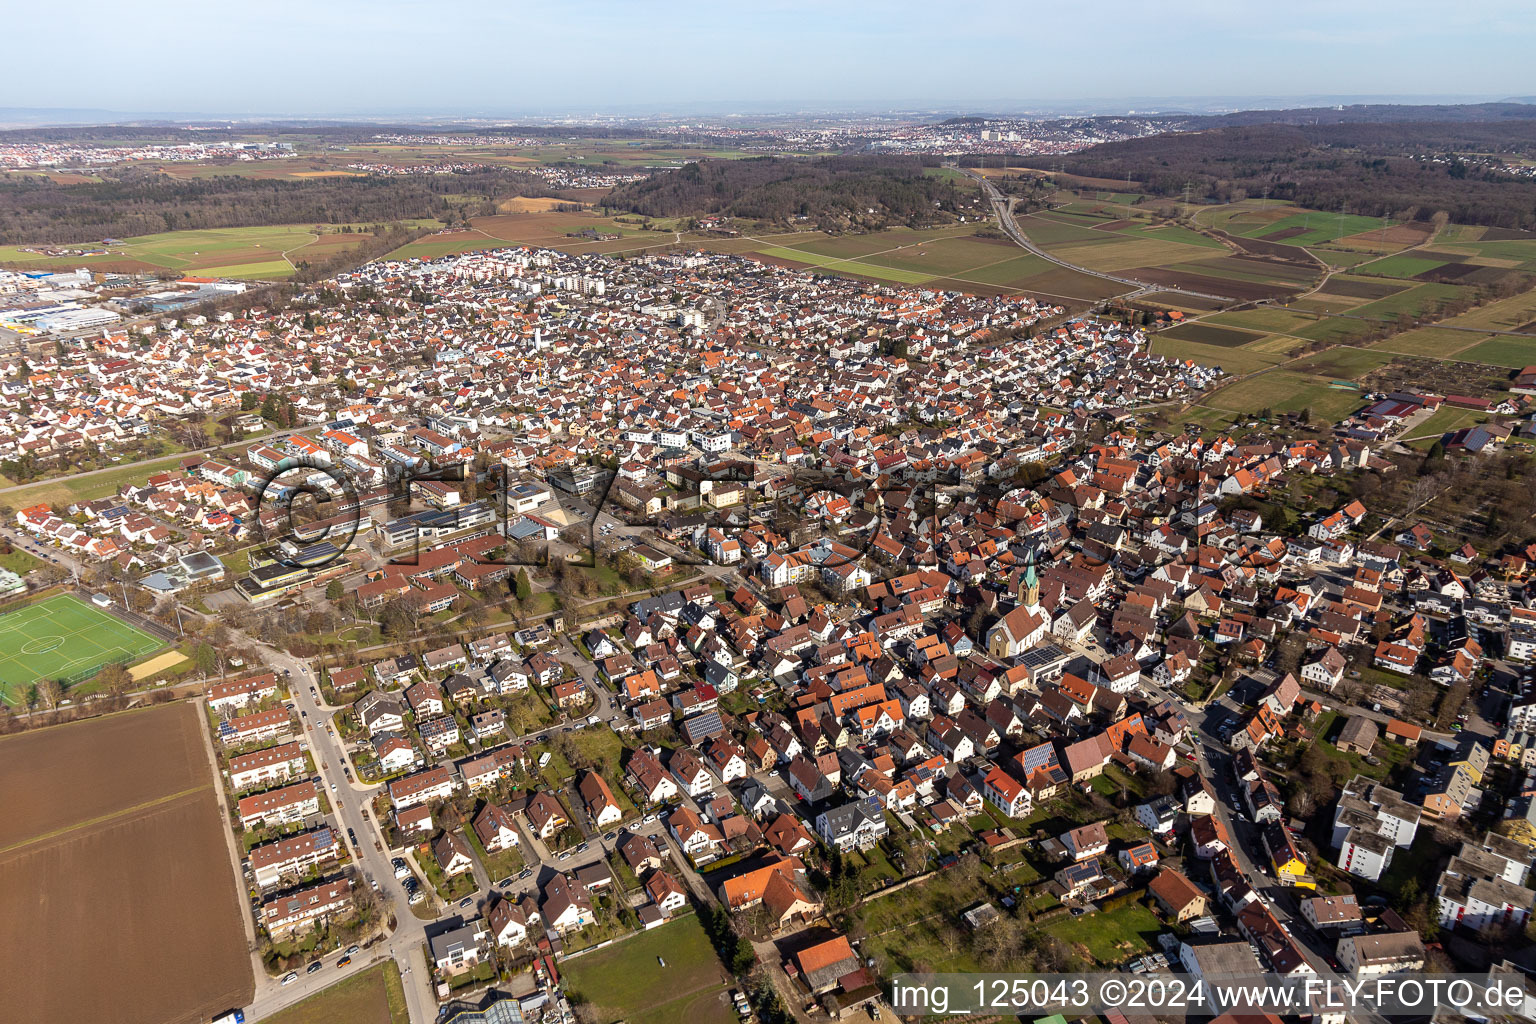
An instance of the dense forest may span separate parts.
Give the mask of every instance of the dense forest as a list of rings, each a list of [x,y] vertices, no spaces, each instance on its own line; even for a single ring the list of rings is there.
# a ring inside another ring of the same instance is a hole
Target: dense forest
[[[431,218],[452,222],[494,211],[494,199],[517,195],[554,196],[541,179],[527,173],[497,169],[440,175],[329,177],[297,181],[265,180],[235,176],[184,179],[134,167],[104,182],[63,185],[32,177],[0,178],[0,244],[84,242],[177,230],[303,223],[369,223]],[[465,202],[465,195],[482,200]]]
[[[709,160],[689,164],[616,189],[604,201],[606,205],[653,217],[696,216],[718,214],[772,222],[800,221],[825,231],[872,230],[894,225],[925,226],[953,221],[958,192],[949,178],[924,175],[924,168],[939,162],[912,157],[841,156],[807,160],[769,157],[736,160]]]
[[[1442,210],[1455,222],[1515,229],[1536,229],[1536,180],[1471,166],[1454,157],[1455,152],[1528,152],[1536,150],[1536,120],[1495,122],[1418,122],[1230,127],[1190,133],[1173,133],[1098,145],[1064,158],[1020,158],[1018,164],[1043,169],[1058,167],[1072,175],[1134,181],[1153,195],[1175,196],[1189,186],[1194,197],[1216,201],[1263,195],[1317,209],[1405,219],[1425,219]]]

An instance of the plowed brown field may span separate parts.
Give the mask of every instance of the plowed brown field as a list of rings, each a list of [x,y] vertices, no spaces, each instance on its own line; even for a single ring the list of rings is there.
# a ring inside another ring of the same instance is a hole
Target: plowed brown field
[[[148,1024],[190,1024],[251,1001],[254,983],[240,914],[245,912],[231,867],[197,706],[182,702],[0,738],[0,870],[0,956],[8,964],[0,1019],[47,1023],[97,1019]]]

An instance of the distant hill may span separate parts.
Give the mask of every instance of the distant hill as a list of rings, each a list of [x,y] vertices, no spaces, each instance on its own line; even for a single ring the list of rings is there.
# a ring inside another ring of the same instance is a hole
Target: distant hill
[[[1536,105],[1519,101],[1496,103],[1422,105],[1406,104],[1369,104],[1277,110],[1251,110],[1183,118],[1191,129],[1267,124],[1311,125],[1420,122],[1451,123],[1470,123],[1536,119]]]
[[[841,156],[815,159],[761,158],[698,161],[616,189],[604,199],[604,204],[651,217],[723,215],[763,221],[807,223],[826,231],[873,230],[894,225],[921,227],[953,221],[957,189],[947,177],[924,175],[924,166],[936,166],[938,161],[904,157]]]

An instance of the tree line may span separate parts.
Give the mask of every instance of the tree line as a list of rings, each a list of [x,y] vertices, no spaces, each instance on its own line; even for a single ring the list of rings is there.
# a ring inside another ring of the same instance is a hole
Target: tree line
[[[494,200],[510,196],[556,196],[540,178],[525,172],[491,169],[439,175],[330,177],[296,181],[266,180],[235,176],[182,179],[140,168],[131,168],[101,182],[62,185],[42,178],[22,177],[0,180],[0,244],[85,242],[181,230],[305,223],[340,224],[436,219],[450,224],[494,210]]]
[[[1222,202],[1263,195],[1313,209],[1426,221],[1437,211],[1444,211],[1453,222],[1516,229],[1536,229],[1536,181],[1485,168],[1473,168],[1453,156],[1457,151],[1528,152],[1536,150],[1536,120],[1496,122],[1290,125],[1270,124],[1158,135],[1094,146],[1066,158],[1021,157],[1017,164],[1046,171],[1059,165],[1068,175],[1134,181],[1130,187],[1164,197],[1180,196],[1188,186],[1193,199]]]

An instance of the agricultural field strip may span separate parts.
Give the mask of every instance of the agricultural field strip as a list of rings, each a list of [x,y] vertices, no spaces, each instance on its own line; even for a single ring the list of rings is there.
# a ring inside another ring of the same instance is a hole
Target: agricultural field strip
[[[174,802],[202,792],[210,788],[209,784],[205,783],[165,795],[128,807],[54,829],[46,833],[22,839],[0,848],[0,862],[17,850],[60,839],[78,831],[110,823],[117,820],[130,818],[147,810]]]

